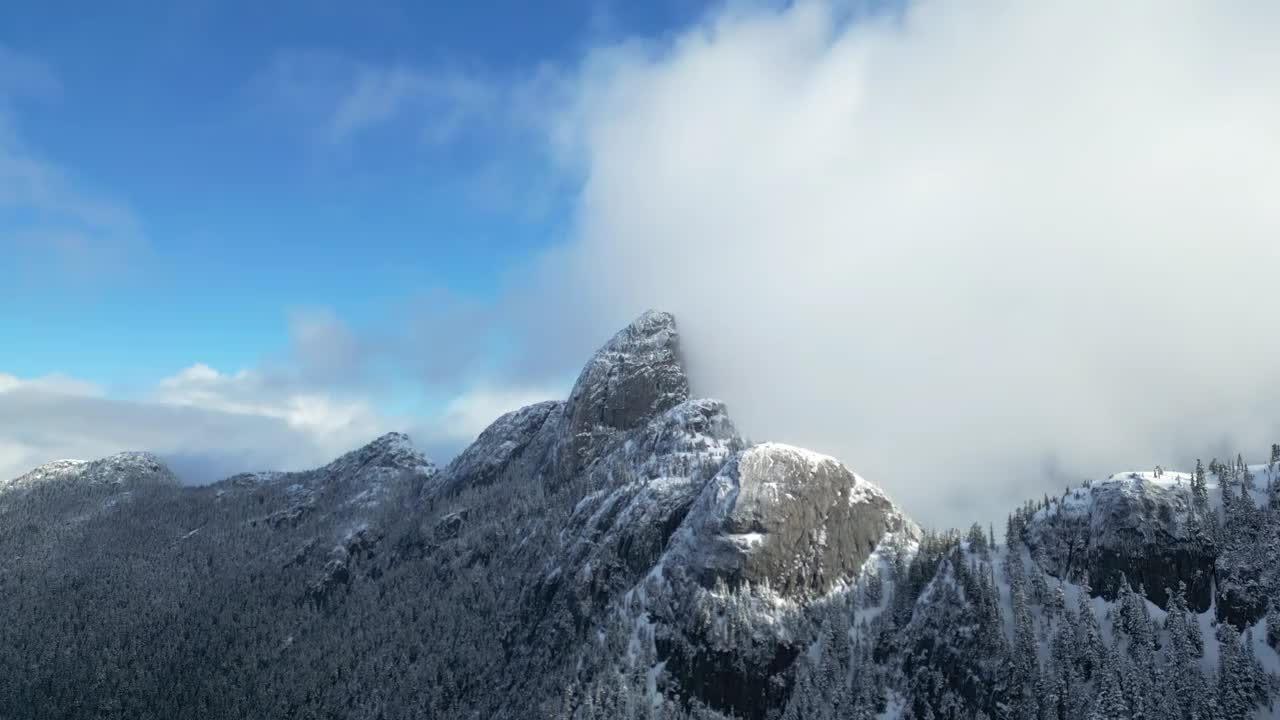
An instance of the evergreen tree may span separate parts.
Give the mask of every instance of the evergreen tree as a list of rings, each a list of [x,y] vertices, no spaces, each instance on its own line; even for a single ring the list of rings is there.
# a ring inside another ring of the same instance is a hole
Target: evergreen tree
[[[1228,623],[1221,623],[1218,628],[1219,654],[1216,695],[1219,709],[1224,717],[1248,717],[1256,706],[1267,699],[1267,689],[1261,668],[1253,652],[1251,636],[1246,643],[1242,643],[1240,633]]]
[[[1080,589],[1077,608],[1077,665],[1083,678],[1087,680],[1093,679],[1095,674],[1104,662],[1106,651],[1098,621],[1092,610],[1089,600],[1090,589],[1087,582]]]
[[[1205,469],[1200,460],[1197,459],[1194,473],[1191,482],[1194,501],[1200,510],[1205,510],[1208,506],[1207,481]]]
[[[1095,683],[1096,701],[1090,720],[1127,720],[1131,718],[1130,709],[1124,698],[1119,675],[1120,655],[1113,647],[1106,655],[1097,673],[1097,682]]]
[[[1180,582],[1177,591],[1171,592],[1166,590],[1169,597],[1168,606],[1164,627],[1170,638],[1169,653],[1177,657],[1181,665],[1188,664],[1203,654],[1203,640],[1197,619],[1190,611],[1187,605],[1185,596],[1186,588],[1185,583]]]
[[[1269,607],[1266,618],[1266,639],[1268,644],[1274,649],[1280,652],[1280,611],[1275,604],[1275,600],[1273,598],[1273,604]]]
[[[970,551],[980,555],[986,558],[988,551],[988,547],[984,531],[978,523],[974,523],[970,528],[966,536],[966,540],[969,545]]]

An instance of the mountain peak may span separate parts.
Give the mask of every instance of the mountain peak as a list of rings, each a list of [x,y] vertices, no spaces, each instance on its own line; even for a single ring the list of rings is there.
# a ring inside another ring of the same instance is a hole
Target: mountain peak
[[[144,483],[177,484],[178,479],[161,458],[150,452],[128,451],[114,454],[97,460],[89,461],[67,459],[54,461],[44,464],[9,482],[11,486],[28,485],[57,480],[109,485]]]
[[[643,312],[634,320],[615,335],[615,341],[619,336],[628,335],[640,337],[650,337],[662,332],[676,332],[676,319],[672,313],[649,308]]]
[[[640,427],[659,415],[689,398],[688,380],[679,358],[679,338],[674,315],[650,309],[614,335],[586,364],[567,400],[564,414],[567,421],[567,445],[561,449],[561,477],[576,474],[593,459],[593,452],[618,434]]]
[[[414,451],[414,447],[411,439],[407,434],[400,432],[393,431],[384,434],[369,443],[366,447],[374,447],[388,451],[398,451],[403,450]]]
[[[391,470],[403,470],[427,474],[434,472],[435,468],[434,463],[415,448],[409,436],[400,432],[388,432],[363,446],[345,454],[320,469],[325,473],[346,476],[368,468],[379,468]]]

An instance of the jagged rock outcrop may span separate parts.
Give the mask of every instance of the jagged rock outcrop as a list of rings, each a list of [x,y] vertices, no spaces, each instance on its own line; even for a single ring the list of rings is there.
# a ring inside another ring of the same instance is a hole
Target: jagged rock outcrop
[[[745,583],[765,585],[787,598],[802,599],[819,596],[858,571],[885,534],[902,530],[909,524],[880,489],[850,471],[833,458],[787,445],[768,443],[751,447],[732,459],[703,492],[678,552],[685,553],[704,587],[713,587],[718,580],[734,588]]]
[[[679,359],[679,339],[674,317],[670,313],[647,311],[616,335],[592,357],[579,376],[564,406],[564,424],[556,451],[555,480],[562,481],[584,472],[619,435],[644,426],[650,419],[689,398],[688,380]]]
[[[790,697],[796,662],[806,644],[790,623],[810,628],[828,594],[851,585],[865,571],[872,553],[893,545],[905,551],[920,532],[879,489],[829,457],[783,444],[767,443],[740,450],[728,458],[718,473],[705,485],[639,593],[646,614],[654,625],[655,653],[683,694],[717,710],[748,718],[764,718],[780,710]],[[746,638],[725,635],[705,623],[705,617],[721,618],[742,612],[758,620]]]
[[[1033,516],[1023,535],[1033,554],[1042,567],[1054,576],[1088,582],[1095,593],[1113,601],[1123,588],[1123,581],[1144,588],[1148,599],[1166,608],[1169,592],[1186,583],[1188,604],[1200,613],[1211,606],[1216,548],[1210,529],[1212,520],[1208,513],[1194,504],[1188,479],[1170,475],[1160,481],[1135,473],[1127,472],[1073,491],[1060,503]]]
[[[665,411],[617,443],[587,470],[585,483],[598,489],[577,502],[565,528],[565,550],[557,567],[579,568],[566,586],[574,597],[575,611],[580,615],[589,606],[599,607],[639,581],[654,566],[705,484],[742,443],[721,402],[710,400],[689,400]]]

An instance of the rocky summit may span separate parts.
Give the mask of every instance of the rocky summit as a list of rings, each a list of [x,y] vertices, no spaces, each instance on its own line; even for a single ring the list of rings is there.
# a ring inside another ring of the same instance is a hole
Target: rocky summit
[[[246,473],[203,487],[185,486],[154,456],[134,452],[94,462],[52,462],[0,487],[0,718],[615,718],[1236,718],[1273,716],[1279,641],[1280,456],[1266,466],[1215,462],[1194,472],[1121,473],[1015,509],[1000,540],[989,527],[941,532],[921,530],[880,488],[830,457],[788,445],[745,442],[720,401],[691,397],[674,316],[648,311],[614,336],[588,361],[568,397],[506,413],[442,469],[417,452],[407,436],[391,432],[315,471]]]

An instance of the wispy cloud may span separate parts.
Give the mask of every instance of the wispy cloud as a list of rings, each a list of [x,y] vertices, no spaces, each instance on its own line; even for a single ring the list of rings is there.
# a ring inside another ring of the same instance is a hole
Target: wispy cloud
[[[174,461],[175,469],[189,483],[206,483],[240,472],[269,469],[297,470],[317,466],[390,430],[408,431],[417,445],[436,460],[446,461],[500,414],[533,402],[563,396],[563,389],[477,385],[460,388],[445,403],[410,414],[381,413],[365,394],[327,385],[281,385],[259,370],[223,372],[199,362],[159,381],[146,398],[127,400],[106,396],[94,384],[61,375],[26,379],[0,373],[0,479],[15,477],[40,464],[62,458],[91,459],[126,450],[149,450]]]
[[[406,64],[381,64],[368,62],[329,52],[296,50],[280,53],[267,71],[257,82],[258,90],[311,126],[314,138],[333,145],[356,140],[363,134],[390,123],[405,121],[418,129],[421,142],[445,143],[467,124],[493,124],[500,109],[500,86],[454,67],[444,66],[429,68]]]
[[[19,268],[31,276],[41,275],[49,283],[48,268],[73,273],[76,278],[99,277],[108,272],[118,272],[128,267],[123,259],[143,247],[146,241],[140,221],[124,203],[87,187],[67,169],[43,156],[22,137],[20,105],[25,102],[56,102],[62,90],[54,71],[46,64],[0,45],[0,252],[12,268]]]

